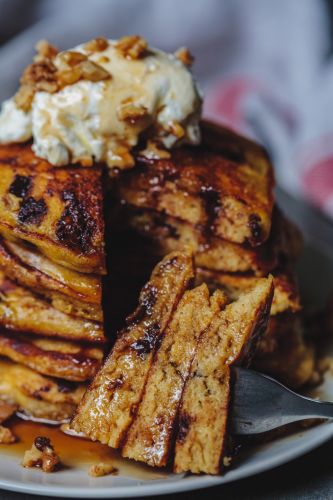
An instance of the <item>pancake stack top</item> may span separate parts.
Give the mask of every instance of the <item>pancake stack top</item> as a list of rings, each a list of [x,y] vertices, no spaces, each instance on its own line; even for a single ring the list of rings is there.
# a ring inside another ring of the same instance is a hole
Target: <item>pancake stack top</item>
[[[103,344],[105,340],[103,322],[101,277],[105,272],[103,202],[101,169],[76,167],[57,168],[36,157],[31,150],[30,144],[0,146],[0,210],[1,214],[0,229],[0,355],[7,358],[1,358],[0,371],[0,394],[9,396],[20,406],[21,410],[36,417],[54,420],[63,420],[69,417],[82,395],[85,384],[96,372],[103,358]]]

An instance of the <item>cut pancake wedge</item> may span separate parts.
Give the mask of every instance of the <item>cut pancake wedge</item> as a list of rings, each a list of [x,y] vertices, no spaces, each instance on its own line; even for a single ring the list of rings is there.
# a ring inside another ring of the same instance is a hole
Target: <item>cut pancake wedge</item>
[[[141,291],[138,308],[127,320],[127,326],[120,334],[110,354],[102,368],[93,381],[80,404],[72,422],[72,427],[75,431],[84,433],[91,438],[115,448],[121,446],[127,431],[135,417],[137,407],[141,400],[147,378],[159,340],[163,334],[179,301],[193,279],[194,275],[192,252],[187,251],[168,254],[154,269],[150,280]]]
[[[42,374],[54,377],[62,378],[66,380],[82,382],[92,378],[96,373],[101,364],[103,356],[103,350],[97,347],[84,345],[63,340],[59,340],[30,337],[26,335],[14,335],[5,331],[0,331],[0,356],[5,356],[18,363],[20,363]]]
[[[174,468],[174,472],[186,472],[216,474],[220,472],[222,462],[226,447],[230,392],[230,366],[236,363],[245,363],[249,360],[257,340],[264,332],[267,326],[273,294],[273,281],[271,277],[260,279],[252,291],[242,295],[237,301],[230,304],[216,317],[200,338],[192,364],[190,373],[185,385],[179,416],[179,428],[176,440]]]
[[[172,447],[178,409],[184,384],[189,372],[199,335],[208,327],[214,316],[218,314],[227,301],[226,297],[222,292],[218,291],[210,298],[207,286],[204,284],[185,293],[178,306],[169,325],[166,330],[148,377],[143,397],[136,417],[128,432],[126,440],[122,450],[122,455],[158,467],[167,465]]]

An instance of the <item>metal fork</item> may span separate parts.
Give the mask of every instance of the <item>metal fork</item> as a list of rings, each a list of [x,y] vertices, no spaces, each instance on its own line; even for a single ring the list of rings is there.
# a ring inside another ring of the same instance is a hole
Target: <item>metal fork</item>
[[[232,367],[233,379],[233,399],[231,425],[231,432],[240,435],[259,434],[282,426],[292,422],[303,420],[316,418],[323,419],[333,419],[333,403],[319,401],[306,397],[300,395],[290,390],[269,376],[250,370],[238,367]]]

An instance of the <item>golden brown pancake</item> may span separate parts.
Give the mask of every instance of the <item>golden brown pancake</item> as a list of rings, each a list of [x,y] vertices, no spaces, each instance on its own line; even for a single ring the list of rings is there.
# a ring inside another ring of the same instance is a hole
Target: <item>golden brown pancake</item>
[[[104,229],[102,197],[101,167],[87,168],[71,166],[61,168],[52,166],[46,161],[35,156],[29,143],[0,146],[0,168],[1,172],[0,189],[0,233],[8,239],[23,240],[35,245],[52,260],[66,267],[84,273],[92,273],[105,274],[104,239]]]
[[[9,333],[4,330],[0,332],[0,356],[5,356],[16,362],[29,367],[34,370],[42,374],[67,380],[81,382],[92,378],[96,373],[101,364],[103,356],[103,350],[96,347],[57,339],[37,338],[21,335]]]
[[[214,131],[218,136],[218,141],[210,139],[198,147],[183,147],[170,151],[170,159],[159,159],[153,160],[142,157],[137,157],[137,167],[121,175],[118,188],[118,195],[122,203],[127,203],[136,207],[150,209],[175,217],[200,227],[205,234],[216,236],[235,243],[248,243],[252,246],[260,245],[269,237],[274,199],[273,193],[274,181],[272,168],[265,151],[259,146],[225,129],[215,127]],[[229,145],[223,148],[215,144]]]
[[[0,269],[13,280],[20,284],[49,299],[55,308],[67,313],[98,321],[103,321],[103,314],[101,302],[102,298],[102,285],[100,276],[82,273],[72,270],[53,262],[36,249],[24,243],[6,241],[0,237]]]

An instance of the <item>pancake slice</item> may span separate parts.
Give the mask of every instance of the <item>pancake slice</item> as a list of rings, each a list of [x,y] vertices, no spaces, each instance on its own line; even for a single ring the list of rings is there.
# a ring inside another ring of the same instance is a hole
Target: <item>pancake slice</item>
[[[0,145],[0,168],[1,172],[0,189],[0,233],[7,239],[23,240],[32,243],[54,262],[83,273],[105,274],[104,233],[102,179],[102,169],[98,167],[87,168],[68,166],[62,168],[53,166],[46,161],[35,156],[29,143],[24,144]]]
[[[92,346],[88,346],[62,340],[58,340],[41,338],[35,338],[24,335],[14,335],[5,331],[0,331],[0,355],[5,356],[16,362],[26,366],[42,374],[54,377],[62,378],[65,380],[81,382],[92,378],[96,373],[102,362],[103,354],[103,349]]]
[[[256,342],[264,332],[267,326],[273,294],[273,281],[270,277],[260,279],[252,291],[244,294],[236,301],[227,306],[221,313],[214,318],[211,324],[199,339],[198,347],[193,360],[190,373],[185,385],[179,415],[179,428],[176,440],[175,452],[174,471],[178,473],[183,472],[219,474],[226,447],[228,416],[229,418],[230,382],[230,366],[236,363],[246,364],[249,360],[255,347]]]
[[[94,322],[66,314],[54,308],[47,302],[35,295],[29,290],[19,286],[8,279],[0,271],[0,324],[3,328],[17,332],[28,333],[44,336],[59,337],[70,340],[75,340],[93,342],[105,342],[104,330],[102,323]]]
[[[121,446],[127,431],[135,417],[137,407],[141,400],[148,375],[159,340],[163,334],[180,299],[194,277],[193,260],[191,252],[183,251],[167,255],[154,269],[149,282],[144,287],[141,292],[137,309],[127,320],[127,326],[121,331],[111,352],[104,365],[91,384],[79,406],[72,422],[72,428],[78,432],[82,432],[91,438],[115,448]]]
[[[206,284],[202,285],[185,293],[181,300],[165,333],[148,377],[144,394],[135,419],[128,432],[122,451],[123,456],[147,463],[152,466],[162,467],[166,465],[170,456],[176,424],[177,413],[184,385],[188,375],[199,335],[208,327],[214,316],[218,314],[227,301],[226,296],[218,290],[211,298]]]

